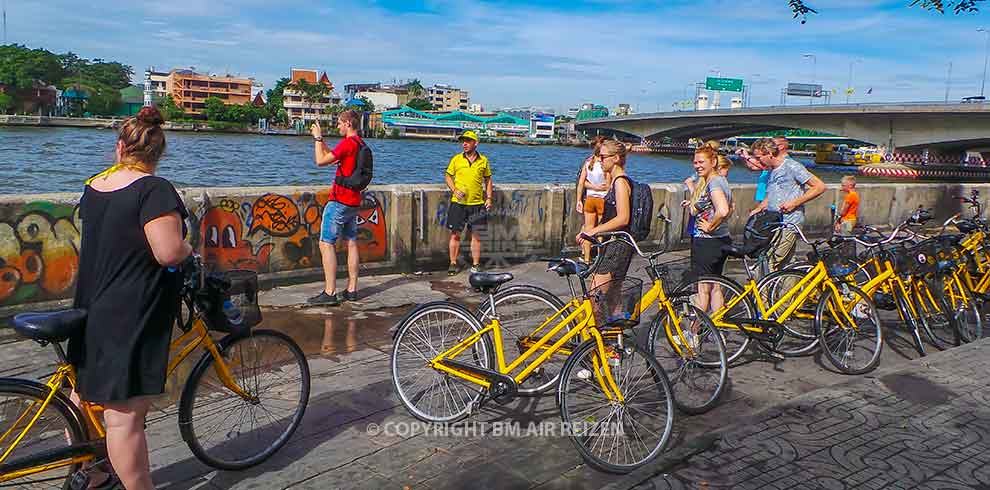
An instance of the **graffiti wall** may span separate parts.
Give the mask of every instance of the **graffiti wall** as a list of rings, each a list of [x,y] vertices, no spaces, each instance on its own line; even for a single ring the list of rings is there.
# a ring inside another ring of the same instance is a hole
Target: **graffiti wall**
[[[75,206],[48,202],[31,202],[15,208],[9,215],[0,217],[0,305],[48,300],[64,297],[71,293],[78,273],[79,225]]]
[[[206,195],[198,204],[186,196],[186,204],[190,211],[188,240],[214,270],[248,269],[263,273],[321,267],[319,244],[323,213],[329,194],[325,192],[299,192],[292,194],[267,193],[243,197]],[[76,211],[77,203],[30,202],[0,204],[0,306],[70,298],[77,279],[81,224]],[[388,260],[388,237],[385,210],[389,195],[376,191],[368,191],[358,212],[358,244],[362,263]],[[339,240],[337,250],[343,252],[345,244]]]
[[[281,271],[319,267],[321,263],[319,244],[323,213],[329,196],[324,192],[303,192],[291,195],[265,194],[255,198],[240,198],[224,197],[216,201],[208,200],[203,204],[190,209],[193,233],[191,241],[207,263],[219,270],[246,269],[262,272]],[[385,261],[387,252],[387,232],[382,199],[372,191],[365,195],[358,214],[358,244],[362,262]],[[338,240],[337,249],[342,252],[346,244]]]

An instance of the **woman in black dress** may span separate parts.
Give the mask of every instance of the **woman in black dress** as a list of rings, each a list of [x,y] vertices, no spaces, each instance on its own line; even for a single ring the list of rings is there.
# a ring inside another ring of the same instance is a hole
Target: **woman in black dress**
[[[184,222],[187,212],[179,195],[166,179],[154,176],[158,162],[165,149],[163,119],[157,108],[145,107],[121,126],[116,147],[117,163],[87,181],[79,206],[82,223],[79,274],[74,307],[88,310],[87,323],[83,333],[69,341],[69,355],[78,372],[78,385],[73,397],[103,405],[109,459],[119,479],[128,490],[152,489],[144,424],[153,396],[164,393],[170,336],[178,306],[179,274],[166,268],[182,263],[193,251],[184,238]]]

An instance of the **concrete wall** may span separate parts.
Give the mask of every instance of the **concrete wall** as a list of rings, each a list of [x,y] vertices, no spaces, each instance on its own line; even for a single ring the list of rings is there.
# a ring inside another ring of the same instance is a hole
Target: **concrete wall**
[[[189,241],[216,270],[251,269],[274,281],[297,281],[321,278],[318,238],[328,189],[321,187],[280,187],[272,188],[190,188],[179,191],[191,213]],[[76,281],[81,228],[77,212],[78,194],[38,194],[0,197],[0,316],[27,305],[71,298]],[[370,187],[359,214],[359,243],[363,266],[368,271],[409,271],[446,266],[449,232],[444,228],[450,196],[443,185],[392,185]],[[582,216],[574,211],[575,192],[573,186],[531,184],[498,186],[487,232],[482,234],[485,266],[494,270],[510,262],[576,251],[573,240],[582,225]],[[937,219],[943,220],[961,209],[951,197],[979,187],[984,198],[990,194],[990,184],[860,184],[860,223],[889,226],[902,220],[920,205],[934,208]],[[672,218],[670,227],[656,221],[645,247],[685,247],[688,241],[683,230],[688,218],[679,204],[688,194],[679,184],[656,184],[652,186],[655,210]],[[806,233],[821,234],[831,221],[830,203],[842,204],[837,186],[831,186],[825,195],[807,206]],[[753,206],[754,185],[733,185],[736,208],[729,222],[734,236],[741,236],[748,212]],[[466,263],[468,242],[464,241],[461,251]]]

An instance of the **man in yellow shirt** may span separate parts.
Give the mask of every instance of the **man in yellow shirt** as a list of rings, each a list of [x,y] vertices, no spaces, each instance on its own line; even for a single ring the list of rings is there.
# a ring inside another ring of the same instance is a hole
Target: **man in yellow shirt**
[[[450,264],[447,275],[455,275],[458,271],[457,262],[461,240],[461,234],[466,227],[471,236],[472,272],[480,272],[481,242],[478,232],[483,232],[487,221],[486,213],[492,206],[493,187],[492,174],[487,157],[477,151],[479,136],[473,131],[465,131],[459,138],[462,144],[463,152],[452,157],[446,170],[445,179],[447,186],[452,193],[451,202],[447,212],[446,225],[451,232],[449,247]]]

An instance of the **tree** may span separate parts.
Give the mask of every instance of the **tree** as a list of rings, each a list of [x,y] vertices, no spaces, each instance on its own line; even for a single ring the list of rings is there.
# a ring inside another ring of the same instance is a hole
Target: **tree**
[[[422,84],[419,79],[414,79],[404,84],[409,94],[412,99],[420,98],[424,96],[426,92]]]
[[[82,66],[81,71],[81,77],[115,88],[119,90],[129,86],[133,74],[133,70],[130,66],[122,64],[118,62],[106,62],[102,60],[94,60],[94,62]]]
[[[270,89],[266,92],[267,100],[265,108],[266,116],[271,122],[276,123],[287,124],[288,120],[287,113],[284,108],[284,89],[291,84],[291,79],[284,77],[278,80],[274,88]]]
[[[203,112],[207,119],[213,121],[226,121],[228,116],[228,111],[227,107],[220,98],[213,96],[207,98],[204,102],[205,107]]]
[[[89,99],[86,105],[87,111],[93,114],[100,115],[114,115],[121,107],[123,103],[119,89],[110,86],[99,84],[89,90]]]
[[[288,87],[301,94],[303,101],[312,109],[314,105],[322,102],[324,98],[330,95],[332,89],[329,85],[322,83],[311,84],[304,79],[300,79]],[[318,119],[322,112],[322,108],[317,108]]]
[[[18,89],[28,89],[33,88],[34,84],[39,81],[50,84],[57,84],[64,76],[64,71],[58,57],[49,51],[41,49],[30,49],[21,45],[12,44],[10,45],[0,46],[0,84],[11,86]]]
[[[416,98],[409,101],[406,105],[411,108],[418,110],[425,111],[430,111],[435,109],[433,105],[427,100],[423,98]]]
[[[0,93],[0,114],[5,114],[14,107],[14,102],[13,97],[6,94]]]
[[[358,98],[364,105],[357,110],[361,111],[370,112],[375,112],[376,109],[374,104],[371,100],[364,96],[358,97]]]
[[[183,118],[185,114],[183,110],[179,107],[177,105],[171,95],[167,95],[155,103],[164,118],[165,119],[171,121]]]

